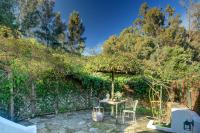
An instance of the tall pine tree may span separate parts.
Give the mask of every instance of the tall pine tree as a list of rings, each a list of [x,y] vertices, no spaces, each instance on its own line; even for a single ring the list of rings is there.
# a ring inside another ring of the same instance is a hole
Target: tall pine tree
[[[58,47],[62,48],[64,47],[65,39],[66,24],[64,22],[63,23],[61,19],[61,15],[58,11],[58,13],[55,13],[55,17],[53,23],[53,30],[52,28],[53,32],[53,42],[52,47],[56,48]]]
[[[52,30],[53,24],[52,24],[54,16],[55,16],[55,12],[54,14],[53,9],[55,2],[51,0],[44,0],[42,4],[41,4],[39,8],[38,6],[39,14],[39,23],[40,21],[39,27],[38,27],[36,32],[35,33],[38,39],[49,47],[50,46],[51,46],[53,39]]]
[[[11,28],[12,29],[16,29],[17,27],[16,18],[14,14],[15,10],[14,11],[16,4],[16,0],[0,0],[0,25],[3,25]]]
[[[69,18],[68,27],[67,25],[68,29],[67,40],[66,50],[72,53],[78,54],[79,55],[84,51],[85,45],[85,39],[87,39],[83,37],[83,34],[85,30],[83,23],[78,12],[77,11],[73,11],[70,16]]]
[[[39,18],[39,8],[43,2],[45,0],[19,0],[17,1],[18,7],[19,12],[17,16],[19,25],[19,29],[22,33],[24,36],[29,37],[34,37],[34,32],[33,28],[34,30],[39,24],[40,23]]]

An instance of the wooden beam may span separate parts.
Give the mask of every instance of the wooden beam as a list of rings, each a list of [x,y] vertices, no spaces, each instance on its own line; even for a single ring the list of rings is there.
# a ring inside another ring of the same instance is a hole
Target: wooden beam
[[[130,72],[122,71],[108,70],[97,70],[96,72],[106,73],[110,73],[114,72],[116,74],[122,74],[135,75],[137,73],[135,72]]]

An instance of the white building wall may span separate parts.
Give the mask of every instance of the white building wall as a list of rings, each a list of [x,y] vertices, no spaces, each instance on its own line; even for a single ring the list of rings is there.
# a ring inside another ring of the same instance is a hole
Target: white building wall
[[[0,118],[0,133],[37,133],[37,131],[36,126],[30,126],[26,127],[21,125],[8,120],[1,117]]]
[[[171,127],[174,132],[179,133],[200,133],[200,118],[197,113],[196,113],[192,111],[187,108],[172,108],[172,116]],[[185,131],[183,127],[184,127],[184,122],[187,120],[192,121],[193,119],[194,123],[194,126],[192,127],[192,131]]]

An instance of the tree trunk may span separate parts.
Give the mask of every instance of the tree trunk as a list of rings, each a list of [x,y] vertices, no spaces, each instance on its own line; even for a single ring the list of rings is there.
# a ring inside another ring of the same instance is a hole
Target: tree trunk
[[[14,118],[14,90],[12,85],[10,88],[10,107],[9,108],[10,118],[13,122]],[[10,71],[8,74],[8,79],[11,81],[9,82],[13,82],[12,77],[12,75]]]
[[[30,117],[35,117],[36,109],[36,97],[35,86],[34,82],[32,82],[31,95],[31,108],[32,116]]]

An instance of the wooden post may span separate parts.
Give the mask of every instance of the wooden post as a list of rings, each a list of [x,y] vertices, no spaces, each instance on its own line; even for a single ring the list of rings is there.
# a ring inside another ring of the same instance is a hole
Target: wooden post
[[[57,116],[58,113],[59,105],[58,101],[59,103],[59,98],[58,97],[59,93],[58,88],[56,88],[56,92],[55,101],[55,113]]]
[[[94,101],[91,101],[93,97],[93,88],[91,86],[90,89],[88,96],[89,95],[88,103],[89,101],[88,105],[89,109],[92,105],[93,107],[92,102]]]
[[[112,84],[111,88],[112,86],[111,95],[112,100],[114,97],[114,72],[112,72]]]
[[[191,89],[188,89],[188,96],[187,100],[188,98],[188,103],[189,109],[192,109],[192,100],[191,93]]]
[[[32,114],[31,117],[34,117],[36,112],[36,97],[35,86],[34,82],[32,82],[31,93],[31,110]]]
[[[111,99],[115,98],[114,97],[114,72],[112,72],[112,83],[111,88],[112,86],[111,95]],[[111,109],[111,115],[114,115],[114,106],[112,104]]]
[[[160,86],[160,104],[159,111],[160,109],[159,114],[159,125],[161,121],[162,111],[162,86]]]
[[[182,96],[181,103],[184,104],[185,100],[185,82],[186,81],[182,80]]]
[[[10,120],[12,120],[13,122],[14,118],[14,91],[13,86],[14,85],[10,86],[10,106],[9,106]],[[10,81],[10,83],[11,81],[13,85],[12,75],[11,72],[8,72],[8,78]]]

